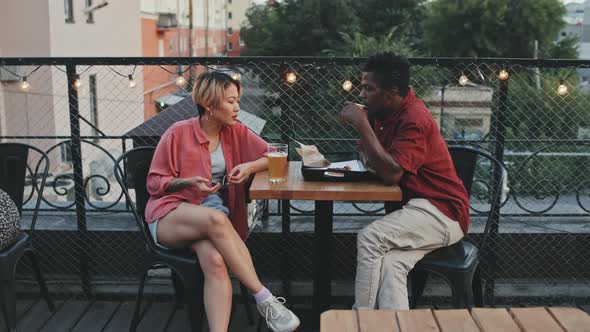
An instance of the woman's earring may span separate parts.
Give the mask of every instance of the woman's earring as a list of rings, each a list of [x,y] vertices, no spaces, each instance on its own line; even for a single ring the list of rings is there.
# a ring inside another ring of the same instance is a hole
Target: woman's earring
[[[212,117],[212,113],[213,112],[209,111],[209,117]],[[208,117],[208,119],[209,119],[209,118]]]

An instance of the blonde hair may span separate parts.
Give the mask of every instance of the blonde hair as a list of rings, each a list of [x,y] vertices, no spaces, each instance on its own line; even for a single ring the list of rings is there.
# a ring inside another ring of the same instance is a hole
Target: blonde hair
[[[232,84],[236,85],[238,92],[238,96],[241,96],[241,82],[232,78],[230,75],[220,72],[213,71],[211,72],[205,72],[199,75],[195,83],[192,96],[193,100],[197,106],[200,117],[206,112],[204,105],[215,108],[219,106],[224,98],[225,90]]]

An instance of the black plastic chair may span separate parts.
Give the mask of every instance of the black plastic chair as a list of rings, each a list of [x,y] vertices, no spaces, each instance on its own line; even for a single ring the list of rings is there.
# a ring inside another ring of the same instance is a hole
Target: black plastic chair
[[[464,239],[450,246],[438,249],[428,254],[418,262],[410,274],[412,296],[410,305],[413,309],[423,292],[428,273],[432,273],[439,276],[450,285],[453,297],[453,305],[457,308],[462,308],[476,306],[483,306],[483,301],[480,258],[481,252],[485,250],[485,246],[490,227],[495,216],[495,212],[500,202],[502,187],[502,171],[505,166],[492,156],[483,151],[468,147],[460,146],[450,146],[449,150],[459,177],[462,181],[470,196],[478,159],[489,161],[491,168],[489,172],[490,177],[488,181],[484,181],[487,186],[490,202],[490,211],[487,217],[482,240],[479,248]]]
[[[32,150],[40,155],[33,172],[31,169],[33,193],[37,192],[35,208],[33,212],[32,221],[28,234],[24,231],[20,233],[15,243],[0,252],[0,276],[2,284],[0,291],[2,298],[2,306],[4,318],[9,331],[16,331],[17,318],[16,313],[15,279],[16,267],[21,258],[25,255],[30,259],[34,274],[39,284],[42,295],[51,311],[55,310],[54,304],[50,297],[40,269],[31,238],[34,230],[45,183],[49,167],[49,160],[46,154],[37,148],[26,144],[16,143],[0,143],[0,188],[8,194],[15,203],[21,216],[24,197],[24,192],[29,158],[29,152]]]
[[[157,246],[152,237],[147,224],[144,220],[144,214],[149,195],[146,186],[147,177],[155,149],[151,147],[138,147],[127,152],[117,159],[114,169],[114,173],[124,193],[138,226],[142,233],[146,242],[145,255],[142,267],[136,305],[131,324],[130,331],[136,331],[140,318],[140,310],[145,279],[149,270],[155,268],[171,268],[173,282],[176,296],[177,306],[185,300],[188,306],[187,313],[192,331],[201,331],[204,317],[203,291],[204,281],[204,276],[195,254],[187,249],[168,250]],[[250,324],[254,323],[249,303],[245,301],[246,311]],[[134,188],[136,196],[136,205],[132,200],[128,190],[129,186]],[[247,297],[247,291],[244,286],[240,284],[242,296]]]

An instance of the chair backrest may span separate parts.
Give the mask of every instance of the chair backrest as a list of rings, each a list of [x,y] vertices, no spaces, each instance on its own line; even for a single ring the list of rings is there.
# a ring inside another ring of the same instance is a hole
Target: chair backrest
[[[472,191],[474,182],[480,183],[484,185],[487,192],[485,196],[489,199],[490,209],[484,230],[484,236],[481,246],[482,248],[485,244],[492,220],[497,217],[496,212],[500,204],[502,189],[502,176],[505,166],[495,158],[485,151],[465,146],[449,146],[449,150],[458,176],[462,181],[470,197]],[[490,168],[488,172],[489,176],[487,179],[475,178],[478,159],[486,161],[486,165],[489,161]]]
[[[27,170],[30,170],[31,178],[32,191],[29,197],[32,197],[35,192],[37,193],[34,211],[30,231],[34,230],[35,225],[49,168],[49,160],[46,154],[41,150],[31,145],[20,143],[0,143],[0,188],[8,194],[15,203],[21,216],[22,212],[23,204],[26,200],[24,198]],[[31,151],[35,152],[39,155],[33,157],[36,161],[34,167],[29,167],[29,156]]]
[[[147,190],[146,183],[148,174],[155,149],[154,147],[139,147],[128,151],[117,159],[115,163],[114,172],[115,176],[121,187],[132,210],[137,224],[139,228],[142,232],[150,248],[155,249],[155,244],[152,238],[147,225],[144,220],[145,208],[148,200],[150,196]],[[135,189],[136,203],[134,204],[129,194],[129,188]]]

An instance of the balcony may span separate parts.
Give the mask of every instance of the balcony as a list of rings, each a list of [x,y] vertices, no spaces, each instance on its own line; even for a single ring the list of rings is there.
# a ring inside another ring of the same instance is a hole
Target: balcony
[[[290,159],[297,160],[294,141],[317,145],[331,161],[355,153],[357,136],[352,128],[340,125],[336,119],[343,100],[358,101],[361,59],[335,58],[0,58],[0,65],[8,69],[19,66],[11,82],[0,84],[0,141],[5,142],[26,142],[46,151],[52,164],[33,238],[51,295],[58,301],[57,312],[50,313],[39,297],[27,260],[20,263],[17,271],[19,320],[23,331],[50,330],[68,326],[83,330],[91,323],[105,331],[127,329],[137,286],[137,276],[143,253],[143,240],[113,174],[114,160],[132,147],[157,144],[160,136],[172,123],[196,115],[190,96],[191,75],[206,70],[223,70],[231,74],[239,73],[244,89],[241,105],[245,122],[267,141],[290,143]],[[486,259],[486,306],[569,305],[587,309],[590,302],[590,138],[583,134],[590,128],[590,100],[578,86],[577,75],[587,74],[590,61],[495,59],[442,59],[412,58],[412,87],[425,101],[449,144],[471,145],[487,151],[506,164],[504,195],[493,232],[493,250]],[[248,244],[259,276],[276,294],[285,294],[298,312],[305,316],[309,310],[312,287],[313,201],[257,201]],[[347,308],[352,304],[356,253],[356,232],[384,213],[383,202],[341,202],[334,205],[334,260],[332,264],[332,291],[334,308]],[[149,304],[143,313],[142,331],[178,331],[187,324],[182,308],[175,308],[169,270],[163,269],[150,274],[146,291]],[[468,240],[480,244],[484,217],[490,212],[484,186],[480,186],[471,197],[472,224]],[[441,280],[433,279],[428,285],[422,307],[450,307],[450,291]],[[247,325],[238,287],[234,289],[236,313],[232,328],[243,330]],[[34,205],[30,194],[33,181],[30,175],[25,195],[23,229],[28,230]],[[150,82],[150,98],[144,93],[147,77],[156,77],[162,82]],[[187,98],[173,100],[166,97],[177,89]],[[541,88],[536,88],[535,67],[543,74]],[[171,104],[157,114],[154,110],[163,99]],[[285,70],[295,73],[294,82],[283,81]],[[501,80],[497,74],[503,69],[509,71],[509,79]],[[480,174],[491,171],[488,164],[478,165]],[[168,28],[176,21],[170,16],[165,23]],[[471,83],[463,85],[462,75]],[[23,88],[24,75],[29,87]]]

